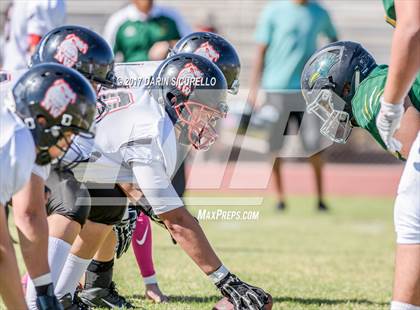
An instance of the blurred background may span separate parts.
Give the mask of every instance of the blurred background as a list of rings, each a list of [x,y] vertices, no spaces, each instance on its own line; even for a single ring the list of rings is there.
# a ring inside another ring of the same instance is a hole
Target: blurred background
[[[190,31],[205,30],[217,31],[235,46],[241,59],[240,91],[237,96],[229,95],[230,115],[219,128],[221,137],[209,152],[189,156],[186,171],[187,188],[186,205],[195,216],[204,208],[214,208],[226,210],[247,210],[260,212],[258,220],[199,220],[227,265],[234,266],[237,274],[245,274],[271,292],[277,304],[275,309],[388,309],[391,290],[394,238],[392,219],[393,202],[403,164],[387,153],[364,131],[355,129],[346,145],[329,145],[321,152],[323,160],[322,182],[317,182],[314,173],[313,164],[304,153],[300,139],[292,139],[284,144],[287,152],[279,154],[286,161],[282,167],[283,193],[279,194],[275,179],[272,175],[274,162],[268,151],[267,125],[270,121],[270,115],[260,115],[248,129],[246,139],[238,139],[236,133],[248,98],[257,47],[255,32],[262,10],[271,1],[255,0],[155,0],[154,4],[172,7],[182,16]],[[329,14],[339,39],[359,42],[373,54],[379,64],[388,62],[393,28],[384,22],[384,12],[381,0],[317,0]],[[201,275],[177,247],[173,246],[165,231],[157,228],[155,232],[156,261],[162,285],[174,302],[167,305],[147,305],[147,309],[209,309],[216,299],[213,288],[203,283]],[[67,24],[82,25],[103,34],[107,22],[111,15],[132,2],[128,0],[67,0]],[[130,254],[121,259],[123,266],[115,277],[123,293],[141,306],[144,302],[139,294],[142,285]],[[11,1],[0,0],[0,34],[4,40],[6,18],[5,13]],[[331,212],[313,212],[315,207],[322,211],[321,203],[327,205]],[[277,212],[283,201],[288,205],[285,213]],[[257,101],[264,102],[264,92],[260,91]],[[1,40],[0,51],[4,52],[4,44]],[[328,42],[321,39],[319,46]]]
[[[231,42],[236,48],[240,56],[242,68],[240,78],[241,87],[238,95],[228,97],[232,104],[230,116],[222,126],[220,139],[211,151],[194,158],[194,162],[198,164],[207,161],[225,162],[231,155],[232,147],[239,121],[249,92],[251,72],[256,51],[255,30],[262,11],[269,1],[233,0],[192,1],[188,0],[171,1],[167,0],[156,0],[153,4],[167,6],[174,9],[181,15],[192,31],[206,29],[215,30]],[[331,0],[318,0],[317,2],[327,10],[340,40],[350,40],[359,42],[374,55],[378,63],[388,63],[392,29],[384,20],[384,11],[380,0],[358,1],[356,6],[352,0],[335,1]],[[386,171],[384,185],[377,185],[379,193],[393,195],[401,169],[401,164],[378,146],[368,134],[355,128],[347,144],[330,146],[321,153],[328,164],[347,164],[339,166],[352,171],[359,169],[362,177],[377,179],[362,164],[376,164],[379,171],[383,172],[382,165],[390,165]],[[67,0],[67,23],[83,25],[102,34],[110,15],[132,2],[127,0],[100,1],[90,0],[79,1]],[[236,150],[240,161],[266,163],[272,161],[267,154],[267,136],[264,129],[250,126],[248,133],[249,139]],[[297,150],[291,155],[282,155],[289,158],[285,167],[285,175],[292,180],[298,171],[306,171],[306,159],[298,155],[301,148],[298,139],[287,145],[287,149]],[[343,174],[340,170],[334,170],[336,166],[326,165],[326,191],[337,193],[335,186],[340,182],[327,181]],[[1,0],[0,4],[1,18],[1,34],[4,36],[5,12],[11,1]],[[193,174],[189,183],[190,187],[204,188],[211,187],[201,183],[198,186]],[[293,193],[301,192],[290,180],[289,190]],[[310,178],[310,170],[299,177],[305,180]],[[264,93],[260,90],[259,101],[264,101]],[[318,47],[328,42],[320,40]],[[362,190],[366,188],[363,184],[359,184]],[[358,166],[347,166],[357,162]],[[248,174],[253,175],[253,170],[249,170]],[[264,126],[265,119],[260,120]],[[293,165],[300,162],[304,165]],[[307,186],[312,187],[309,180]]]

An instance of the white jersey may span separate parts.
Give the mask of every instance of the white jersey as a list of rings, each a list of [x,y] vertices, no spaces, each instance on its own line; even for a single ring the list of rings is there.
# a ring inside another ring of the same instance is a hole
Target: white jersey
[[[5,46],[4,65],[3,67],[8,70],[16,70],[26,68],[29,60],[29,35],[35,35],[42,36],[54,28],[64,24],[66,16],[66,6],[64,0],[28,0],[26,1],[21,0],[13,2],[10,21],[8,39]]]
[[[19,191],[23,186],[29,180],[36,156],[35,151],[35,146],[30,132],[19,118],[4,105],[4,100],[1,100],[0,105],[0,192],[0,204],[3,205],[11,198],[13,194]]]
[[[138,88],[131,90],[120,90],[117,97],[108,97],[108,103],[112,109],[97,123],[96,134],[88,165],[80,165],[74,170],[76,178],[83,182],[106,183],[130,183],[137,184],[153,208],[156,214],[164,213],[184,205],[171,184],[171,179],[177,165],[177,141],[172,122],[162,105],[158,104],[156,100],[150,96],[149,91],[144,88]],[[89,149],[89,140],[78,138],[73,142],[85,149]]]
[[[117,79],[117,83],[124,86],[124,87],[135,88],[143,87],[149,83],[153,75],[158,67],[164,61],[146,61],[144,62],[118,63],[116,63],[114,69],[114,73]]]
[[[127,182],[132,183],[135,179],[130,164],[135,163],[150,164],[155,161],[161,163],[165,168],[166,173],[170,178],[174,172],[176,164],[177,146],[172,123],[164,108],[153,99],[144,87],[131,90],[108,91],[115,94],[112,98],[110,95],[106,101],[110,109],[107,113],[97,124],[94,142],[90,140],[77,137],[74,142],[83,150],[89,150],[89,144],[94,143],[90,156],[90,162],[82,180],[101,183],[114,183]]]

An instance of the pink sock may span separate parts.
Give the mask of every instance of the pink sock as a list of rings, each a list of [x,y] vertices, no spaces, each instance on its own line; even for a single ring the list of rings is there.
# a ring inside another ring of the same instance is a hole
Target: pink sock
[[[152,283],[156,283],[154,278],[155,274],[152,253],[152,236],[150,223],[150,219],[142,213],[137,218],[136,228],[133,235],[132,241],[132,245],[133,249],[141,274],[143,278],[149,278]],[[144,279],[146,284],[149,282]]]

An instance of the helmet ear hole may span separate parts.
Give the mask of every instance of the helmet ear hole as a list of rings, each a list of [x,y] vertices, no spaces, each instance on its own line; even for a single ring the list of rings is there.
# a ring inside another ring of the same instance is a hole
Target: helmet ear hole
[[[168,101],[169,102],[173,105],[176,103],[176,96],[173,94],[169,92],[168,94],[167,92],[166,98]]]
[[[39,127],[46,128],[47,126],[47,119],[43,116],[42,115],[38,115],[36,118],[37,123],[41,126]]]

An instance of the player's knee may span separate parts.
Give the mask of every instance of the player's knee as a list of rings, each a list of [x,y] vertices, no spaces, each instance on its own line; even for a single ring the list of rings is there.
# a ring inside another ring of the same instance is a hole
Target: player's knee
[[[394,215],[394,219],[395,229],[397,236],[397,243],[402,244],[420,244],[420,209],[416,201],[417,198],[413,196],[406,193],[400,193],[397,197],[395,202]]]

